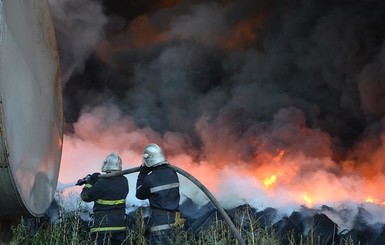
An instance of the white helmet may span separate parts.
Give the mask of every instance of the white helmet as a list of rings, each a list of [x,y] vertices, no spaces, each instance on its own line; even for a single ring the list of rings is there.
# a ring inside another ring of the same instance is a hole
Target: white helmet
[[[103,165],[101,171],[104,172],[117,171],[121,171],[122,169],[122,161],[120,157],[115,153],[111,153],[111,154],[107,156],[103,162]]]
[[[164,164],[168,164],[161,148],[156,144],[151,143],[146,146],[144,150],[143,159],[144,164],[148,167],[152,167]]]

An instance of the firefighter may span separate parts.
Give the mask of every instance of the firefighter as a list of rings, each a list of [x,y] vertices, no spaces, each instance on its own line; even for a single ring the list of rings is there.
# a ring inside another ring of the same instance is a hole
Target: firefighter
[[[179,186],[179,180],[176,172],[168,166],[169,164],[161,148],[156,144],[149,144],[144,148],[143,160],[138,177],[136,187],[136,198],[143,200],[148,199],[151,208],[150,229],[151,235],[150,244],[158,244],[163,245],[170,244],[174,244],[175,229],[181,227],[183,224],[183,219],[180,219],[179,204],[180,199]]]
[[[86,202],[94,202],[93,211],[93,218],[90,227],[91,238],[98,243],[96,244],[124,244],[126,237],[126,224],[125,219],[126,197],[128,193],[128,182],[127,178],[123,176],[119,176],[107,178],[97,178],[101,173],[94,173],[78,181],[77,185],[81,185],[85,181],[85,185],[81,193],[81,199]],[[106,173],[110,173],[122,170],[122,162],[120,157],[116,153],[112,153],[105,158],[102,166],[101,171]]]

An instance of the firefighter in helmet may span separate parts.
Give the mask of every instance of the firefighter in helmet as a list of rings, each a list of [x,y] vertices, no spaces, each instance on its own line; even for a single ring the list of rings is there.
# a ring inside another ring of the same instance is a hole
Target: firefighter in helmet
[[[86,202],[94,202],[93,211],[93,218],[90,229],[91,237],[99,244],[122,244],[126,238],[126,224],[125,219],[126,197],[128,193],[128,181],[126,177],[122,176],[117,176],[106,178],[97,178],[101,173],[94,173],[78,181],[78,186],[85,182],[84,188],[82,190],[81,195],[81,199]],[[105,158],[102,166],[101,171],[107,173],[111,173],[122,170],[122,162],[120,157],[116,153],[112,153]]]
[[[143,162],[140,168],[140,172],[138,176],[136,187],[136,198],[143,200],[148,199],[151,210],[150,228],[151,236],[151,244],[159,244],[163,245],[168,244],[173,244],[174,228],[180,226],[181,222],[179,208],[180,195],[179,190],[179,180],[176,172],[170,167],[162,150],[158,145],[153,143],[147,145],[144,150],[143,158]]]

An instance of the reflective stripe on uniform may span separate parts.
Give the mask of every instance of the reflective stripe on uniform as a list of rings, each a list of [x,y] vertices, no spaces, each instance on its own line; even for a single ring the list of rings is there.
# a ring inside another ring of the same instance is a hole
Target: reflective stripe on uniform
[[[126,229],[126,227],[124,226],[120,226],[122,227],[103,227],[91,228],[90,231],[91,233],[95,232],[106,231],[122,231]]]
[[[164,225],[160,225],[154,226],[150,228],[150,232],[154,232],[164,230],[171,229],[172,227],[171,225],[167,224],[162,224]]]
[[[170,183],[172,184],[168,184],[155,187],[151,188],[150,191],[151,193],[158,192],[160,191],[174,188],[179,187],[179,183]]]
[[[125,203],[125,199],[115,200],[109,200],[97,199],[95,202],[99,204],[106,205],[112,205],[123,204]]]
[[[84,188],[91,188],[93,186],[90,184],[85,184]]]

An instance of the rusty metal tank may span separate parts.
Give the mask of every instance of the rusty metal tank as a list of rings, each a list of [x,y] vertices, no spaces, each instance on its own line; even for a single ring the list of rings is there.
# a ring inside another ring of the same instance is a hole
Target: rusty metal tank
[[[0,220],[10,220],[22,216],[42,216],[53,200],[59,173],[63,137],[62,128],[63,122],[60,71],[57,47],[50,8],[47,0],[32,1],[28,0],[0,0]]]

